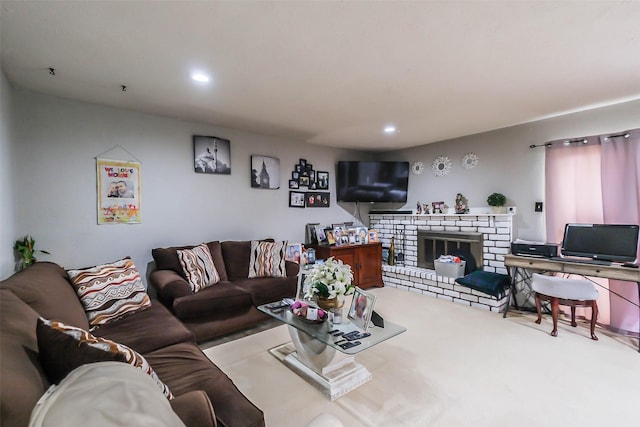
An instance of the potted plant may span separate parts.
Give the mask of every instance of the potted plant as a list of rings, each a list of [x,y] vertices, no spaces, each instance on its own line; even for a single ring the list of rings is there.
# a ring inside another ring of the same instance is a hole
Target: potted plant
[[[504,213],[504,206],[506,202],[506,196],[500,193],[493,193],[488,196],[487,200],[488,206],[492,206],[494,213]]]
[[[315,264],[310,273],[305,276],[305,285],[309,286],[305,296],[307,298],[316,298],[319,307],[328,311],[332,308],[340,308],[344,303],[344,296],[354,293],[353,278],[353,274],[349,265],[330,257],[321,264]]]
[[[51,254],[44,250],[35,250],[35,240],[31,236],[27,235],[20,239],[16,240],[14,246],[14,251],[18,253],[20,258],[18,259],[17,268],[18,270],[22,270],[28,267],[37,261],[35,255],[37,252],[45,254]]]

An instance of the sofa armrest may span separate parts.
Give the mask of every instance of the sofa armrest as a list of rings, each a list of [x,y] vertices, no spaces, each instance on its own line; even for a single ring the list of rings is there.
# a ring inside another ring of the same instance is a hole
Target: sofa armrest
[[[172,270],[157,270],[150,273],[149,280],[151,284],[156,290],[158,295],[158,298],[166,307],[172,307],[174,299],[193,294],[187,281],[178,274]]]
[[[195,390],[173,398],[170,403],[173,410],[187,427],[216,427],[217,423],[214,410],[206,393],[201,390]]]
[[[287,277],[293,277],[298,275],[299,269],[299,264],[291,261],[285,261],[285,265],[286,273]]]

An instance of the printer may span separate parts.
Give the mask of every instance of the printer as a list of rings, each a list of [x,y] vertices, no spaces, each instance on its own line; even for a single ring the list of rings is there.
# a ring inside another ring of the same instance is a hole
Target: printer
[[[549,258],[558,256],[558,244],[550,243],[531,242],[523,240],[517,239],[511,243],[511,253],[514,255],[528,256]]]

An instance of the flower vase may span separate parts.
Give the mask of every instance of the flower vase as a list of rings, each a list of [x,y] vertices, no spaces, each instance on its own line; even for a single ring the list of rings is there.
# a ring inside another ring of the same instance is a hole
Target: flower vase
[[[344,301],[341,302],[337,297],[335,298],[330,298],[318,297],[317,300],[317,305],[324,310],[328,312],[334,309],[342,308]]]

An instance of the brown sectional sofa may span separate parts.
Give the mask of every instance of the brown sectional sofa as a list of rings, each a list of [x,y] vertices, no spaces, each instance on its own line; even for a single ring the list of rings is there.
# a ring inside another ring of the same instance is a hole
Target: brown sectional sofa
[[[208,359],[196,344],[193,334],[161,304],[153,300],[150,308],[126,316],[95,329],[92,333],[128,346],[143,355],[160,378],[176,397],[170,401],[172,408],[187,426],[264,426],[263,412],[250,402],[218,367]],[[33,407],[50,385],[38,357],[38,343],[36,335],[36,323],[39,316],[88,330],[89,326],[83,307],[69,281],[64,269],[53,263],[39,262],[0,283],[0,425],[10,427],[27,425]]]
[[[258,305],[296,296],[298,264],[286,261],[287,278],[268,277],[248,278],[251,249],[251,241],[214,241],[207,244],[217,271],[220,276],[220,282],[196,293],[191,291],[177,256],[177,250],[193,248],[189,246],[152,249],[152,255],[156,263],[155,270],[149,275],[149,282],[155,289],[159,299],[195,335],[197,342],[201,342],[253,326],[265,320],[268,316],[256,309]]]

